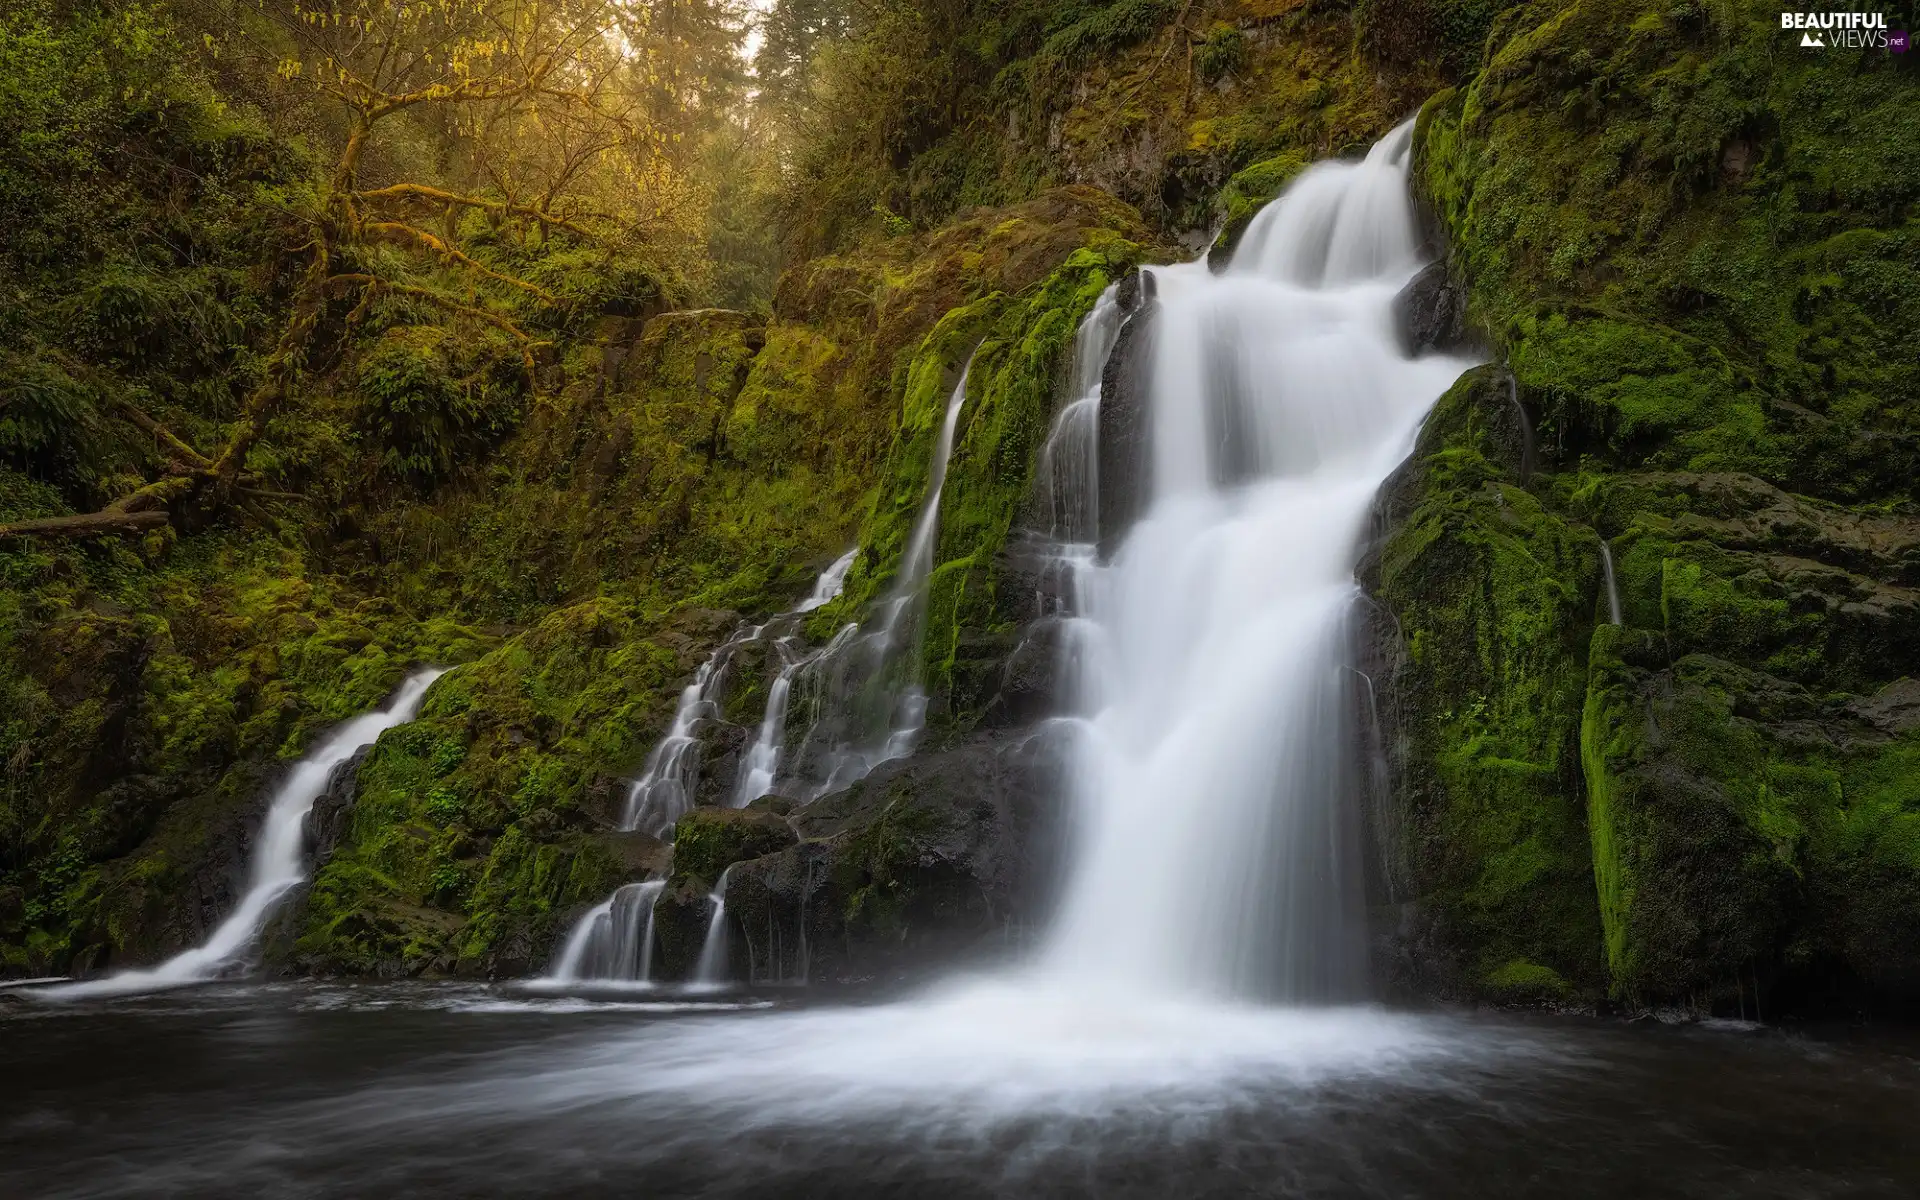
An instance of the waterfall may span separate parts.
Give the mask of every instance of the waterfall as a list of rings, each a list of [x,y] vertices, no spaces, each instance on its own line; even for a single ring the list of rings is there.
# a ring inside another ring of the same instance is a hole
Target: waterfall
[[[769,688],[767,704],[754,742],[743,757],[732,800],[732,807],[744,807],[769,792],[775,780],[784,740],[787,710],[794,676],[808,659],[784,663]],[[784,641],[776,646],[784,658],[788,646]]]
[[[1603,569],[1603,574],[1609,609],[1610,624],[1622,625],[1622,613],[1613,563],[1608,543],[1603,537],[1600,541],[1600,553]]]
[[[718,989],[728,983],[729,959],[726,920],[726,896],[728,881],[733,869],[730,865],[722,873],[713,893],[708,898],[713,910],[691,983],[697,987]]]
[[[1228,272],[1215,277],[1203,263],[1151,269],[1158,299],[1144,401],[1148,446],[1143,514],[1105,564],[1077,552],[1073,607],[1088,629],[1071,651],[1084,660],[1074,699],[1074,865],[1040,970],[1064,981],[1137,990],[1304,1001],[1350,999],[1366,987],[1350,616],[1360,592],[1353,576],[1371,503],[1381,482],[1408,453],[1426,411],[1470,362],[1438,355],[1411,360],[1398,349],[1391,302],[1422,265],[1408,191],[1409,124],[1389,135],[1362,161],[1318,164],[1257,216]],[[1055,526],[1073,539],[1086,535],[1070,504]]]
[[[810,594],[793,609],[760,626],[745,627],[722,644],[697,670],[694,680],[682,691],[670,729],[650,752],[641,776],[631,787],[620,827],[625,831],[640,829],[664,837],[693,803],[703,749],[700,722],[719,718],[731,657],[756,639],[772,637],[772,649],[784,662],[772,685],[756,741],[744,757],[730,803],[740,808],[766,793],[778,765],[792,676],[807,659],[788,661],[794,639],[775,631],[797,629],[796,617],[837,599],[858,547],[842,555],[819,576]],[[625,885],[574,923],[549,974],[532,982],[543,987],[612,982],[651,983],[655,902],[664,889],[664,880]]]
[[[846,576],[859,553],[859,547],[855,546],[832,564],[821,574],[808,598],[801,602],[792,612],[799,614],[808,613],[824,606],[839,596],[844,586]]]
[[[811,800],[852,785],[882,763],[911,753],[924,724],[927,697],[918,677],[928,583],[937,547],[941,498],[970,375],[970,360],[950,395],[931,457],[927,490],[893,583],[871,622],[872,629],[849,624],[797,673],[803,677],[813,722],[801,740],[793,773],[797,799]]]
[[[1092,544],[1098,537],[1098,436],[1102,373],[1120,332],[1122,315],[1115,288],[1108,288],[1076,332],[1073,366],[1068,400],[1054,420],[1041,454],[1039,487],[1047,505],[1048,533],[1059,544]]]
[[[545,982],[562,985],[599,981],[646,983],[651,981],[655,902],[664,889],[666,881],[658,880],[622,886],[606,901],[589,912],[572,930],[552,971]]]
[[[304,822],[315,801],[324,793],[335,770],[377,739],[384,731],[414,719],[430,686],[445,670],[429,668],[406,679],[386,708],[362,715],[332,730],[296,765],[273,796],[255,846],[248,889],[235,909],[201,946],[182,953],[152,969],[122,972],[106,978],[50,989],[42,995],[72,997],[134,993],[210,981],[245,970],[251,964],[260,935],[282,899],[308,878]]]
[[[650,753],[642,773],[629,790],[620,827],[625,831],[641,830],[664,838],[678,818],[693,806],[703,748],[699,727],[700,722],[719,718],[729,662],[734,653],[760,636],[761,628],[750,626],[740,631],[723,644],[698,668],[694,680],[682,691],[669,731]]]
[[[792,643],[789,635],[799,624],[792,619],[821,607],[838,597],[858,550],[857,546],[840,557],[819,576],[810,594],[792,609],[761,626],[744,626],[713,652],[681,694],[669,731],[650,753],[640,777],[632,784],[624,807],[621,828],[625,831],[641,830],[664,838],[678,818],[694,805],[703,749],[701,722],[719,719],[728,679],[727,669],[734,655],[753,642],[769,638],[784,660]],[[768,709],[761,725],[762,734],[747,757],[764,765],[764,778],[756,777],[759,790],[749,791],[748,768],[744,765],[731,798],[738,808],[765,794],[778,758],[778,745],[765,740],[770,726],[776,739],[784,732],[785,709],[792,674],[801,664],[787,662],[770,690]]]

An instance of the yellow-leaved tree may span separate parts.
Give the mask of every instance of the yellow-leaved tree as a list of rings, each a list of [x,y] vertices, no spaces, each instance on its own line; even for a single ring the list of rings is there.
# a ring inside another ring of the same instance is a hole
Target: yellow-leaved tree
[[[303,236],[288,313],[253,385],[217,446],[196,447],[129,403],[115,410],[150,436],[168,461],[160,475],[95,512],[0,524],[0,536],[79,537],[136,533],[166,525],[182,510],[298,497],[272,491],[247,466],[248,455],[297,386],[328,312],[346,314],[328,327],[349,331],[381,297],[401,297],[439,310],[451,321],[487,325],[517,343],[532,387],[539,341],[517,322],[501,295],[512,291],[543,305],[557,299],[544,287],[462,248],[462,216],[481,213],[489,230],[542,241],[558,232],[592,244],[644,236],[648,225],[670,217],[685,190],[647,113],[644,56],[634,53],[632,0],[258,0],[283,87],[308,88],[338,119],[335,152],[302,219]],[[448,145],[464,147],[470,190],[424,180],[362,180],[371,150],[404,114],[437,130]],[[425,273],[392,269],[395,261],[433,268]]]

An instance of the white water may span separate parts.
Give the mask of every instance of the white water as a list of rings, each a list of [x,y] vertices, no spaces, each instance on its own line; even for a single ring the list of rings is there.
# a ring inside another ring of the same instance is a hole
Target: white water
[[[432,668],[415,674],[404,682],[387,708],[354,718],[329,733],[294,768],[273,797],[255,846],[248,891],[235,909],[203,944],[148,970],[125,971],[109,977],[42,991],[43,996],[80,997],[125,994],[187,985],[220,978],[250,967],[260,934],[282,898],[307,879],[304,822],[315,801],[324,792],[335,769],[378,739],[382,732],[414,719],[431,684],[446,671]]]
[[[641,777],[631,786],[621,825],[627,832],[641,827],[663,837],[692,804],[703,750],[700,722],[719,717],[731,656],[756,638],[771,637],[770,653],[780,654],[783,664],[771,687],[756,741],[743,758],[731,799],[732,807],[742,807],[765,794],[778,767],[792,676],[807,660],[788,661],[794,638],[773,631],[795,627],[791,619],[837,599],[859,547],[841,556],[818,577],[810,594],[793,609],[760,626],[741,629],[708,658],[682,693],[669,731],[650,753]],[[623,886],[576,922],[550,972],[532,984],[555,987],[587,983],[652,984],[654,904],[664,887],[664,880]]]
[[[768,793],[774,784],[784,742],[786,719],[793,678],[805,660],[784,663],[769,688],[767,704],[754,742],[743,757],[732,801],[732,807],[743,807]]]
[[[701,953],[692,978],[693,986],[705,988],[721,988],[728,983],[729,950],[726,923],[726,897],[728,881],[733,869],[730,865],[722,874],[713,893],[708,897],[712,910]]]
[[[1409,451],[1428,407],[1472,362],[1448,356],[1405,357],[1395,336],[1392,300],[1420,267],[1406,177],[1410,129],[1402,127],[1359,163],[1321,163],[1256,219],[1240,257],[1219,277],[1200,264],[1156,269],[1155,356],[1145,377],[1150,476],[1142,516],[1106,564],[1096,560],[1100,369],[1118,325],[1105,301],[1082,329],[1073,391],[1042,453],[1042,480],[1074,663],[1074,859],[1060,911],[1032,970],[990,987],[950,990],[939,1003],[903,1006],[897,1020],[989,1071],[1004,1067],[994,1049],[1033,1044],[1027,1034],[987,1037],[982,1029],[1021,1018],[1006,989],[1045,999],[1054,1019],[1087,1026],[1089,1046],[1072,1057],[1102,1066],[1143,1029],[1157,1031],[1145,1057],[1184,1063],[1189,1023],[1261,1021],[1247,1001],[1321,1002],[1360,999],[1366,986],[1350,616],[1360,593],[1353,574],[1377,488]],[[926,496],[897,584],[870,634],[848,626],[815,665],[862,665],[848,686],[822,690],[850,710],[870,691],[930,572],[944,470],[964,393],[964,380],[950,402]],[[841,739],[809,799],[885,760],[902,728],[898,688],[892,689],[885,740]],[[726,966],[724,880],[696,978],[717,984]],[[1165,1008],[1180,1020],[1134,1019]],[[1355,1016],[1361,1044],[1373,1018]],[[1388,1045],[1405,1034],[1379,1026]]]
[[[927,698],[918,676],[928,583],[937,547],[941,498],[970,376],[970,361],[951,393],[933,449],[926,492],[892,586],[868,628],[849,624],[800,670],[813,722],[801,741],[791,783],[796,798],[808,801],[851,786],[882,763],[911,754],[924,726]]]
[[[1600,542],[1600,551],[1609,610],[1610,623],[1614,625],[1622,625],[1622,614],[1613,561],[1611,557],[1609,545],[1603,537]]]
[[[1394,335],[1392,300],[1421,266],[1405,176],[1411,127],[1402,127],[1360,163],[1320,163],[1257,217],[1229,271],[1216,277],[1201,263],[1154,270],[1158,300],[1147,404],[1150,484],[1144,514],[1106,566],[1087,565],[1078,587],[1093,634],[1077,640],[1085,726],[1075,744],[1077,860],[1040,968],[1058,980],[1128,991],[1307,1001],[1353,999],[1365,993],[1365,951],[1359,865],[1349,618],[1359,591],[1353,575],[1374,494],[1407,452],[1429,406],[1470,363],[1457,358],[1403,356]]]
[[[859,546],[848,551],[826,569],[818,579],[811,594],[794,609],[794,613],[808,613],[824,606],[839,596],[844,586],[846,577],[859,552]]]
[[[552,971],[544,982],[563,985],[594,981],[650,983],[654,937],[654,904],[666,884],[662,879],[623,886],[584,916],[571,932]]]
[[[760,635],[761,627],[747,627],[722,644],[698,669],[694,679],[682,692],[669,730],[650,753],[642,773],[629,790],[620,827],[626,831],[640,830],[664,838],[680,816],[693,806],[703,750],[699,723],[719,718],[726,679],[726,669],[733,654]]]

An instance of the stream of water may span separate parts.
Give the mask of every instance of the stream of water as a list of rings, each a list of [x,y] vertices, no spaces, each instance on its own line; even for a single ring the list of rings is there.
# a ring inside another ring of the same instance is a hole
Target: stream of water
[[[247,970],[252,965],[262,931],[281,901],[307,878],[311,866],[306,846],[305,821],[314,803],[326,789],[335,770],[389,729],[415,717],[431,684],[446,671],[431,668],[408,677],[386,708],[354,718],[327,734],[292,769],[270,800],[263,825],[254,843],[248,887],[237,906],[202,944],[148,970],[134,970],[47,990],[46,995],[65,998],[135,993],[198,983]]]

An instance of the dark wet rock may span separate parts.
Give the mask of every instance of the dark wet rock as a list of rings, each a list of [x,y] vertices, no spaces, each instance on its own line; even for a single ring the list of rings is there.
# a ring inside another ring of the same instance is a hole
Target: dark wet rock
[[[597,839],[629,874],[638,879],[667,873],[671,867],[672,847],[670,843],[646,833],[631,830],[631,832],[610,832],[597,835]]]
[[[1902,678],[1869,697],[1864,697],[1851,703],[1848,707],[1851,712],[1883,732],[1891,734],[1904,734],[1920,728],[1920,680]]]
[[[1136,273],[1142,282],[1137,287],[1137,303],[1120,332],[1103,371],[1099,426],[1099,544],[1102,555],[1110,555],[1139,516],[1146,499],[1149,480],[1148,402],[1156,311],[1151,274]]]
[[[694,796],[696,805],[720,805],[729,802],[735,786],[742,757],[753,740],[753,733],[742,726],[724,722],[703,720],[695,724],[693,732],[700,741],[701,761],[696,774]]]
[[[1466,346],[1470,339],[1465,288],[1452,278],[1445,263],[1436,262],[1423,269],[1397,296],[1394,303],[1396,325],[1404,350],[1413,355],[1457,350]]]
[[[314,872],[326,863],[347,836],[358,791],[358,771],[371,749],[370,744],[336,766],[330,776],[325,790],[316,798],[303,823],[304,837]]]
[[[1030,725],[1060,711],[1061,672],[1069,619],[1061,617],[1046,617],[1020,628],[1018,642],[1004,660],[998,689],[986,708],[982,721],[989,727],[1008,728]]]
[[[708,887],[698,880],[680,879],[670,884],[656,900],[654,910],[655,943],[653,965],[655,979],[664,982],[682,981],[691,977],[700,958],[710,924],[713,908]]]
[[[1061,740],[1052,733],[1002,734],[883,765],[856,786],[794,811],[790,822],[800,841],[735,865],[728,876],[727,909],[735,978],[824,982],[903,977],[1003,951],[1045,916],[1059,872]],[[667,977],[687,974],[697,958],[711,911],[700,885],[687,884],[663,896],[660,949]]]

